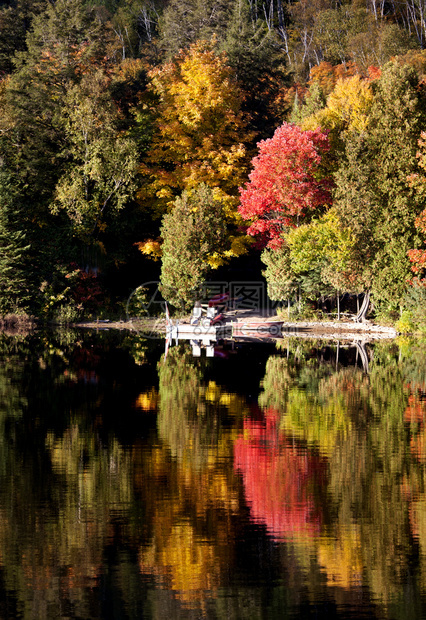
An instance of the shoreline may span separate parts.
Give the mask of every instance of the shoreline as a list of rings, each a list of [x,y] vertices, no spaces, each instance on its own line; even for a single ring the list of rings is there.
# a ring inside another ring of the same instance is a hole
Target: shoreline
[[[395,338],[401,334],[393,327],[378,325],[371,322],[357,323],[340,322],[336,321],[329,321],[327,322],[284,322],[281,329],[290,332],[294,329],[299,333],[311,333],[329,335],[341,335],[346,334],[352,336],[362,336],[374,338]]]
[[[278,338],[295,336],[319,338],[348,339],[358,338],[367,339],[395,339],[399,334],[394,327],[379,325],[369,321],[362,323],[331,321],[318,322],[312,321],[285,321],[276,316],[266,317],[259,315],[252,314],[245,317],[229,317],[226,324],[235,328],[247,337],[266,336],[269,329],[280,326],[280,336],[277,332],[270,338]],[[114,329],[132,332],[166,335],[166,318],[146,318],[127,321],[115,321],[103,320],[82,322],[70,325],[70,327],[81,329],[109,330]],[[184,324],[188,322],[188,318],[178,319],[179,323]]]
[[[240,314],[226,317],[225,326],[231,328],[232,334],[229,339],[238,340],[280,340],[293,337],[306,339],[343,340],[359,341],[376,340],[393,340],[402,334],[393,327],[376,324],[370,320],[360,323],[344,321],[286,321],[277,316],[264,316],[254,313],[249,313],[244,316]],[[42,325],[34,320],[18,325],[0,325],[0,331],[13,335],[33,332],[46,328],[54,330],[68,329],[106,331],[114,330],[127,332],[153,338],[165,338],[167,329],[167,322],[165,317],[147,317],[140,319],[134,319],[130,321],[102,319],[65,324],[53,323]],[[188,325],[190,315],[173,320],[174,324]],[[403,334],[408,337],[417,337],[413,334]]]

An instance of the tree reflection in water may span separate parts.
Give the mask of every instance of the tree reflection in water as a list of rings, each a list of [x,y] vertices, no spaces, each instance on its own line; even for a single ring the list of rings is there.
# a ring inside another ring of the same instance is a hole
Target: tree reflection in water
[[[179,600],[189,606],[215,596],[233,560],[233,542],[236,538],[235,517],[239,510],[239,493],[238,480],[232,469],[233,442],[248,408],[244,398],[227,392],[213,381],[205,381],[199,360],[194,359],[186,346],[169,350],[166,363],[163,358],[159,365],[159,393],[158,430],[160,443],[148,460],[159,465],[148,488],[159,489],[160,483],[164,494],[160,502],[157,491],[144,497],[149,504],[153,519],[153,534],[150,544],[140,549],[139,564],[142,572],[155,574],[160,584],[175,591]],[[141,483],[146,486],[146,477],[141,475]]]
[[[319,342],[290,342],[263,357],[234,353],[232,360],[194,359],[186,346],[173,347],[157,367],[160,352],[139,334],[135,343],[114,335],[84,335],[73,331],[0,339],[0,616],[31,618],[102,618],[109,604],[117,617],[241,618],[249,608],[251,618],[290,616],[329,606],[344,617],[347,606],[374,617],[421,617],[426,595],[426,362],[422,345],[405,341],[367,345],[368,369],[355,366],[356,350],[340,348],[338,361],[336,348]],[[253,363],[261,380],[253,381]]]
[[[315,537],[320,534],[322,519],[320,502],[316,500],[326,485],[327,462],[312,451],[301,446],[278,429],[279,414],[276,410],[265,410],[263,421],[245,421],[242,435],[235,441],[235,465],[241,472],[243,477],[246,499],[250,507],[252,517],[256,522],[265,524],[270,534],[277,540],[296,540]]]

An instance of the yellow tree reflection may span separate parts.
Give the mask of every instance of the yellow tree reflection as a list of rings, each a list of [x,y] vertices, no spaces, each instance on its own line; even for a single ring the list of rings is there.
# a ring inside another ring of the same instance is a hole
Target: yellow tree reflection
[[[234,533],[234,518],[240,506],[238,480],[232,468],[233,442],[238,433],[238,426],[248,409],[244,399],[235,394],[230,394],[213,381],[204,382],[199,360],[195,360],[185,346],[170,350],[166,360],[162,360],[159,366],[158,430],[161,443],[147,453],[134,449],[135,479],[152,515],[152,535],[150,545],[140,548],[139,563],[141,572],[156,575],[159,585],[172,589],[181,602],[189,606],[202,606],[204,601],[215,596],[232,561]]]

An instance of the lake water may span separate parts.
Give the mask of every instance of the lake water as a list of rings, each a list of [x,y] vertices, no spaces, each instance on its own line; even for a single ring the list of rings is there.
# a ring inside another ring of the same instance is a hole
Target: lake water
[[[0,618],[46,619],[181,619],[384,618],[395,619],[426,618],[426,349],[423,343],[403,340],[355,345],[293,338],[275,342],[225,343],[216,349],[214,357],[194,357],[188,342],[165,351],[164,342],[126,333],[65,331],[16,336],[0,335]]]

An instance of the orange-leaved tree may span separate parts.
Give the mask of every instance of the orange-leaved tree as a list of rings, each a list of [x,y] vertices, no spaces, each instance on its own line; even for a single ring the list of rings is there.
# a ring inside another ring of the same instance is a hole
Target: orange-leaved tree
[[[347,79],[355,75],[359,75],[360,72],[357,66],[352,62],[347,62],[343,64],[335,65],[325,61],[323,61],[318,65],[312,67],[310,71],[309,84],[311,86],[315,83],[319,85],[326,96],[332,92],[338,81]]]
[[[411,269],[415,276],[411,283],[416,286],[426,287],[426,279],[425,275],[426,265],[426,249],[412,249],[406,252],[411,263]],[[421,233],[426,234],[426,209],[421,212],[421,214],[416,218],[415,223],[416,227]]]
[[[418,249],[412,249],[408,250],[407,254],[411,264],[411,269],[415,276],[411,282],[412,285],[417,286],[426,287],[426,278],[425,274],[426,268],[426,249],[420,248]],[[426,197],[426,177],[419,173],[413,174],[409,177],[410,185],[414,188],[419,197],[424,200]],[[417,155],[419,166],[426,171],[426,132],[423,131],[418,142],[419,148]],[[415,220],[415,225],[421,236],[426,234],[426,209],[424,209]]]

